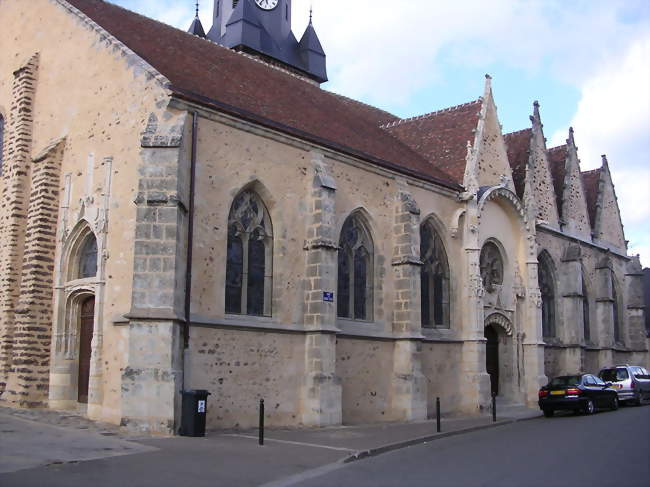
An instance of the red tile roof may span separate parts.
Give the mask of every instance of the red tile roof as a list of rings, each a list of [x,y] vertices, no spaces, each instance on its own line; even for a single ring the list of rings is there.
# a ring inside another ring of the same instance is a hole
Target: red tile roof
[[[480,99],[465,104],[413,118],[399,121],[384,126],[387,131],[427,158],[431,165],[440,169],[451,176],[459,184],[463,184],[467,151],[467,142],[474,143],[475,133],[478,124],[482,101]]]
[[[555,190],[558,212],[561,219],[562,216],[562,199],[564,186],[565,172],[565,166],[567,155],[567,146],[564,145],[553,148],[547,150],[547,156]]]
[[[507,154],[511,169],[517,195],[522,199],[525,187],[526,167],[529,159],[530,146],[532,135],[532,129],[525,129],[520,131],[515,132],[504,135],[504,139],[507,149]]]
[[[602,168],[598,168],[593,170],[581,172],[589,216],[592,230],[595,226],[596,212],[597,208],[596,205],[598,196],[599,182]]]
[[[459,190],[457,169],[453,178],[443,171],[449,164],[434,166],[422,156],[385,132],[378,124],[395,118],[387,113],[331,93],[287,73],[198,37],[100,0],[66,0],[123,43],[169,80],[175,96],[195,102],[374,163],[395,170]],[[464,136],[457,139],[460,145],[466,143]]]

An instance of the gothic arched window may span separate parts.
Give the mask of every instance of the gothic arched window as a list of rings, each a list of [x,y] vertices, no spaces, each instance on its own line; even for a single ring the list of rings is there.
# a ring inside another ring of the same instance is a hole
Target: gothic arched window
[[[621,318],[619,304],[619,299],[617,289],[617,285],[615,277],[613,272],[611,277],[612,285],[613,312],[613,324],[614,342],[618,344],[622,343],[621,336],[621,324],[620,322]]]
[[[582,298],[583,320],[583,324],[584,338],[585,342],[590,341],[591,338],[590,333],[590,319],[589,304],[588,293],[584,277],[583,276],[582,283]]]
[[[552,264],[549,255],[544,252],[538,257],[538,283],[541,295],[542,303],[542,325],[543,337],[551,337],[555,336],[555,285],[553,277]]]
[[[98,252],[96,238],[91,232],[86,238],[79,254],[79,267],[78,278],[84,278],[95,277],[97,273],[97,256]]]
[[[357,320],[372,320],[373,292],[373,245],[369,231],[358,213],[348,217],[343,226],[339,244],[338,263],[337,316]]]
[[[501,285],[503,282],[503,262],[500,250],[494,242],[487,242],[482,248],[480,256],[480,269],[483,285],[486,291],[490,292],[494,291],[496,285]]]
[[[450,325],[449,267],[446,253],[441,238],[430,223],[424,223],[421,228],[420,253],[423,264],[421,271],[421,312],[422,326],[430,328],[437,327],[447,329]]]
[[[3,165],[4,159],[3,160],[4,139],[5,123],[4,118],[1,113],[0,116],[0,176],[2,175],[3,171]]]
[[[244,191],[235,198],[231,207],[228,220],[228,231],[226,277],[225,307],[226,313],[243,314],[262,316],[271,316],[272,266],[272,225],[267,209],[257,194],[251,191]]]

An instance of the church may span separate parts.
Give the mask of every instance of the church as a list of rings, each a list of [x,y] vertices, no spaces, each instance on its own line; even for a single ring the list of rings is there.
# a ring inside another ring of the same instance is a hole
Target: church
[[[576,134],[571,129],[563,146],[547,147],[538,102],[531,105],[530,125],[515,133],[502,134],[489,76],[482,93],[468,103],[406,119],[320,88],[327,79],[326,55],[312,21],[299,39],[291,31],[292,0],[214,0],[213,25],[207,30],[196,17],[187,33],[101,0],[7,0],[0,2],[0,174],[0,404],[29,408],[71,409],[139,432],[177,434],[183,389],[208,389],[208,428],[244,428],[256,425],[258,400],[265,399],[267,426],[308,427],[375,422],[423,420],[435,414],[435,399],[440,396],[444,414],[480,414],[489,409],[492,393],[505,403],[536,406],[538,389],[552,376],[621,363],[650,365],[644,322],[643,277],[638,257],[629,256],[616,196],[607,157],[595,171],[581,171]]]

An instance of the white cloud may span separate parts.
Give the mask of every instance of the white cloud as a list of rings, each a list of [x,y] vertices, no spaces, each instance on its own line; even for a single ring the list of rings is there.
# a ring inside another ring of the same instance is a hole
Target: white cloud
[[[614,182],[631,253],[640,253],[647,262],[650,257],[650,206],[648,202],[650,191],[650,91],[650,33],[630,44],[620,57],[611,59],[602,65],[599,72],[585,82],[581,92],[581,98],[571,124],[575,130],[583,170],[600,166],[600,154],[606,153]],[[563,129],[552,136],[551,145],[563,144],[567,133]]]
[[[386,100],[406,101],[420,89],[441,78],[448,63],[480,70],[499,64],[533,73],[544,73],[570,85],[579,86],[597,71],[603,60],[617,54],[648,25],[647,15],[635,22],[623,22],[620,17],[629,7],[647,8],[647,4],[633,0],[576,0],[570,3],[556,0],[490,0],[466,0],[435,2],[428,0],[410,0],[403,2],[386,0],[314,0],[314,23],[327,53],[332,82],[329,89],[380,104],[386,104]],[[310,0],[295,0],[293,14],[295,34],[299,37],[307,23]]]

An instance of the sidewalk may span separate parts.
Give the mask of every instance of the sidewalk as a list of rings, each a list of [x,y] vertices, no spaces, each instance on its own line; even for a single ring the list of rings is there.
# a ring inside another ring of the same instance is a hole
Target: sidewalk
[[[264,447],[258,445],[257,430],[239,432],[209,431],[205,438],[153,438],[133,437],[119,431],[117,427],[92,423],[75,415],[47,410],[27,412],[0,407],[0,484],[7,487],[15,485],[84,486],[122,485],[145,486],[185,485],[200,486],[287,486],[329,469],[340,468],[343,464],[390,451],[455,435],[539,417],[540,411],[518,407],[504,407],[495,424],[490,416],[466,418],[442,418],[441,433],[436,433],[436,421],[331,427],[318,429],[266,430]]]

